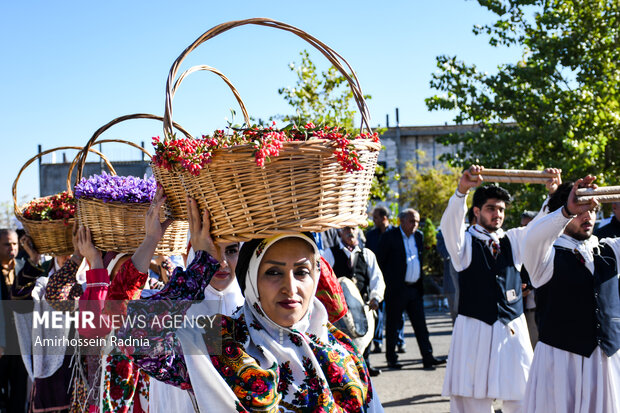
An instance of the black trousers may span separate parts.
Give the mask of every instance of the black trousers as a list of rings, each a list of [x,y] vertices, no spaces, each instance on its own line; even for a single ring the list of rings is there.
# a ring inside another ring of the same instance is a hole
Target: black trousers
[[[26,411],[27,390],[27,385],[28,375],[21,356],[19,355],[5,355],[0,358],[0,388],[6,398],[6,411],[12,413],[20,413]]]
[[[386,308],[386,358],[389,364],[397,361],[398,357],[396,351],[396,347],[398,339],[398,330],[402,323],[402,313],[404,312],[408,315],[413,327],[422,358],[426,360],[432,357],[432,347],[429,338],[429,334],[426,323],[424,309],[423,296],[418,289],[412,286],[406,286],[404,290],[394,294],[387,293],[385,298]]]

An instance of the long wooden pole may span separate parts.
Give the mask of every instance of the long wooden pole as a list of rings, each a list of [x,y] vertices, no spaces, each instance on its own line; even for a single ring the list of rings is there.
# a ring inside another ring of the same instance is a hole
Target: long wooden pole
[[[596,199],[600,203],[611,203],[620,202],[620,186],[606,186],[608,187],[590,188],[583,188],[577,189],[576,193],[577,197],[577,202],[581,204],[585,204],[589,203],[592,199]]]
[[[522,170],[500,169],[483,169],[480,173],[484,181],[488,182],[507,183],[513,183],[546,184],[550,178],[556,177],[557,175],[549,172],[534,170]]]

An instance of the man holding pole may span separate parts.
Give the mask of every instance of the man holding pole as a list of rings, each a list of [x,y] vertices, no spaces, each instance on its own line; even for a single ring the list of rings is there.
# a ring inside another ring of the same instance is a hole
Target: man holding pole
[[[505,189],[494,185],[478,187],[473,198],[473,210],[477,223],[466,230],[464,217],[467,212],[466,197],[469,190],[482,184],[483,167],[474,165],[461,176],[456,192],[451,198],[441,220],[441,226],[446,246],[454,266],[458,272],[460,293],[458,315],[455,322],[442,394],[451,397],[451,412],[491,412],[493,399],[503,399],[503,413],[522,412],[522,403],[533,353],[523,310],[521,270],[522,260],[521,243],[526,231],[525,227],[502,231],[502,226],[506,207],[511,198]],[[546,173],[553,173],[556,177],[545,179],[548,189],[553,190],[559,183],[559,170],[547,168]]]
[[[619,279],[620,273],[620,238],[607,238],[600,240],[592,234],[598,201],[605,197],[591,198],[584,204],[578,202],[577,195],[580,187],[591,188],[595,177],[587,176],[574,183],[563,184],[549,200],[547,216],[531,223],[524,241],[524,263],[528,269],[533,286],[537,288],[537,308],[539,319],[539,341],[536,348],[526,392],[524,406],[527,412],[535,413],[540,412],[617,412],[620,408],[620,295]]]

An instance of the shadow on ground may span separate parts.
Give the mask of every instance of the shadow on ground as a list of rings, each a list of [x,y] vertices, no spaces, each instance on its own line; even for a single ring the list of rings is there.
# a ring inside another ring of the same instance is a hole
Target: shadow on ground
[[[439,394],[422,394],[398,400],[394,400],[383,404],[383,408],[393,407],[408,406],[412,406],[425,404],[440,403],[444,403],[444,400],[437,400],[442,396]],[[434,400],[427,400],[432,399]]]

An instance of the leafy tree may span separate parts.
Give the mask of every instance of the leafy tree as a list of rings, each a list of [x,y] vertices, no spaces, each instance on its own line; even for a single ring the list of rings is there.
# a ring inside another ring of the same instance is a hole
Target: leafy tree
[[[495,47],[520,47],[523,51],[521,61],[500,65],[496,74],[485,74],[474,65],[458,60],[456,56],[437,56],[439,72],[433,75],[430,86],[444,93],[425,99],[429,110],[456,109],[455,123],[476,123],[480,130],[446,136],[439,141],[446,144],[459,144],[459,152],[443,157],[454,165],[463,167],[476,162],[488,167],[535,169],[550,166],[562,168],[564,176],[573,179],[589,173],[598,175],[598,184],[614,185],[620,182],[620,11],[617,0],[477,0],[480,5],[496,15],[496,21],[489,25],[473,27],[475,35],[487,35],[489,44]],[[511,186],[511,191],[522,204],[514,212],[526,205],[528,210],[537,208],[544,193],[544,186]]]
[[[414,161],[408,161],[405,165],[405,169],[401,181],[402,190],[400,197],[402,204],[410,206],[418,211],[423,219],[429,219],[434,223],[438,224],[449,199],[455,190],[461,173],[459,168],[451,167],[444,167],[440,166],[436,167],[425,167],[417,169]],[[423,151],[418,151],[418,158],[424,160],[426,156]]]
[[[437,240],[436,236],[437,230],[433,222],[430,218],[426,218],[420,229],[424,236],[424,241],[423,258],[424,266],[423,270],[426,275],[437,275],[441,276],[443,268],[441,258],[436,250]]]
[[[278,90],[288,104],[294,108],[296,114],[290,115],[280,115],[275,118],[290,122],[301,124],[312,122],[318,125],[342,126],[349,130],[355,130],[354,122],[355,108],[351,107],[353,94],[344,76],[333,66],[319,74],[315,65],[312,61],[307,50],[300,51],[301,61],[298,65],[293,62],[289,64],[289,69],[297,74],[297,82],[295,87],[289,88],[285,87]],[[365,99],[371,99],[368,94]]]
[[[337,126],[344,127],[350,131],[355,131],[354,118],[357,108],[353,102],[353,94],[345,77],[333,65],[326,71],[319,73],[307,50],[300,51],[301,63],[289,63],[289,69],[297,74],[297,83],[293,88],[282,87],[277,91],[294,110],[295,114],[285,115],[278,115],[273,118],[301,125],[311,122],[317,125]],[[385,201],[393,196],[389,183],[390,177],[394,176],[394,170],[377,165],[371,189],[370,199],[374,202],[378,200]],[[366,100],[372,99],[370,95],[363,95]],[[385,129],[374,130],[381,134]]]
[[[450,197],[454,192],[460,176],[460,169],[448,166],[429,166],[418,169],[415,162],[409,160],[405,165],[404,172],[401,181],[401,192],[400,199],[403,205],[412,207],[420,212],[421,220],[420,230],[424,233],[424,247],[423,251],[424,273],[441,278],[443,270],[441,258],[436,249],[437,242],[436,237],[437,230],[435,225],[438,225],[444,210]],[[429,279],[425,279],[425,287],[426,291],[433,291],[437,286]],[[418,158],[423,164],[426,158],[424,151],[418,151]]]
[[[16,222],[14,213],[13,202],[5,201],[0,203],[0,228],[9,228],[16,229]]]
[[[396,173],[395,168],[387,168],[379,164],[377,164],[370,193],[370,201],[373,206],[379,201],[385,201],[393,198],[395,195],[390,186],[390,180],[400,180],[400,176]]]

